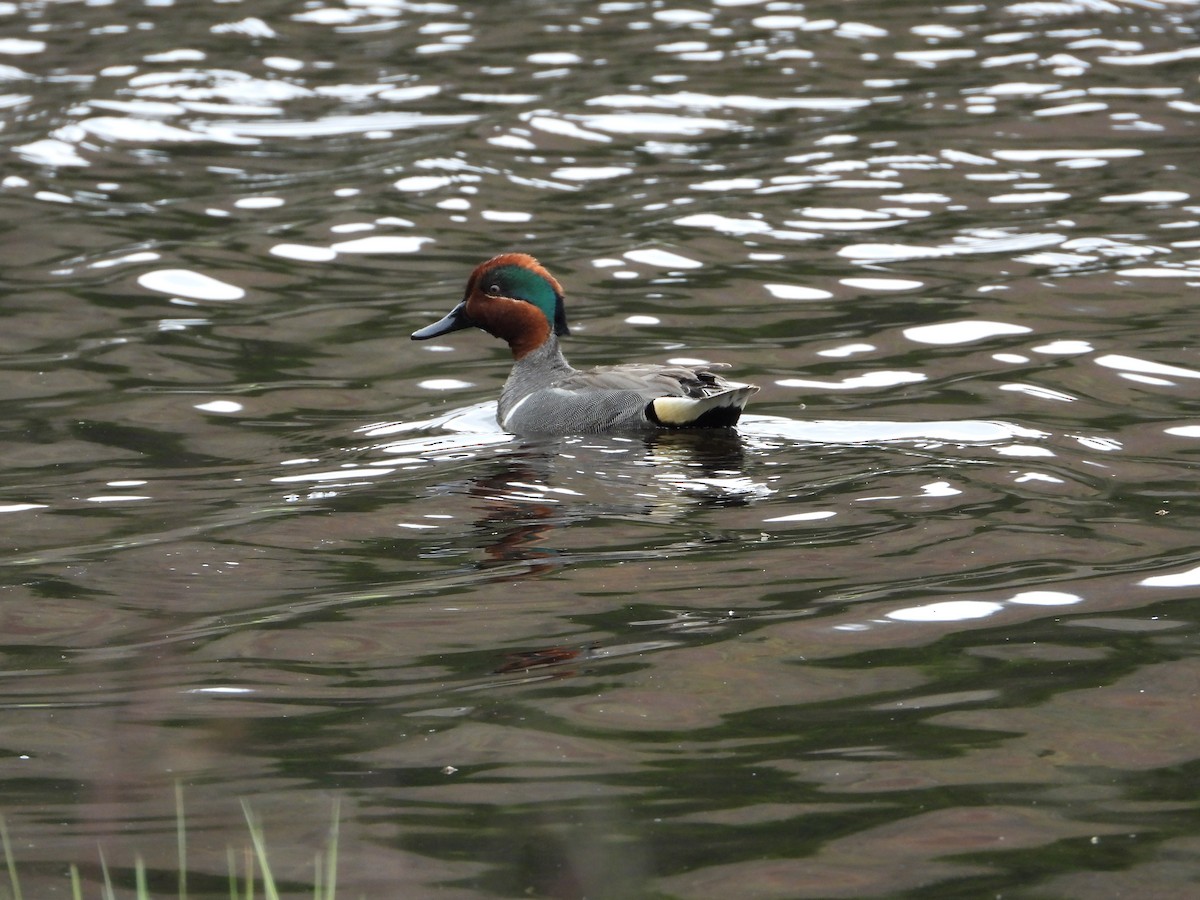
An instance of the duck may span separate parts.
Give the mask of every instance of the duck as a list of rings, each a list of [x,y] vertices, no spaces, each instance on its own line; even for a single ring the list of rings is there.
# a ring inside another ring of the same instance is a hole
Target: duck
[[[477,265],[468,278],[463,298],[444,318],[412,333],[411,338],[421,342],[474,326],[508,343],[515,362],[499,396],[496,419],[502,430],[515,434],[575,434],[672,429],[729,428],[737,423],[750,396],[760,389],[755,385],[728,381],[711,370],[724,364],[699,366],[632,363],[577,370],[570,365],[561,351],[559,338],[569,335],[562,286],[533,256],[514,252],[499,254]]]

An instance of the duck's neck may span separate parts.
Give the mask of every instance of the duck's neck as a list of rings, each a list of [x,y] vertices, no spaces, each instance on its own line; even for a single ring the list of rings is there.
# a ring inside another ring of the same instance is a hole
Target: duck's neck
[[[574,371],[563,355],[556,335],[551,333],[539,345],[518,356],[514,346],[514,374],[519,370],[523,373],[541,372],[552,378]]]

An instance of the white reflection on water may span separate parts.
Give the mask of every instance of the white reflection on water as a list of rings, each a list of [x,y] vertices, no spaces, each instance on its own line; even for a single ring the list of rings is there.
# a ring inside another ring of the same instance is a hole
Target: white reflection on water
[[[1147,66],[1180,61],[1200,57],[1200,47],[1188,47],[1183,49],[1160,52],[1122,56],[1114,55],[1100,57],[1100,61],[1111,65],[1124,66]]]
[[[1105,367],[1120,370],[1124,373],[1140,373],[1161,376],[1165,378],[1180,378],[1195,379],[1200,378],[1200,371],[1155,362],[1130,356],[1118,354],[1108,354],[1094,359],[1096,364]],[[1160,385],[1172,383],[1159,381]]]
[[[903,330],[904,336],[915,342],[929,344],[945,345],[969,343],[999,336],[1029,333],[1033,330],[1029,327],[1007,323],[979,320],[968,320],[923,326],[915,326]]]
[[[846,245],[838,251],[838,255],[852,259],[872,260],[880,262],[955,256],[960,255],[994,253],[1009,253],[1062,244],[1065,239],[1064,235],[1052,233],[1008,234],[999,235],[988,231],[981,231],[975,234],[958,235],[949,243],[931,246],[872,243]]]
[[[270,248],[269,252],[273,255],[289,259],[308,262],[327,262],[337,258],[338,252],[331,248],[300,244],[288,243],[281,243]]]
[[[95,261],[88,267],[96,269],[102,269],[124,264],[154,261],[162,257],[159,253],[148,251],[141,251]]]
[[[531,221],[533,217],[530,213],[518,211],[482,210],[479,215],[483,220],[488,221],[508,223],[522,223]]]
[[[396,470],[382,467],[372,468],[354,466],[339,470],[307,473],[298,475],[284,476],[278,476],[271,479],[272,483],[286,484],[312,482],[357,482],[363,479],[375,478],[390,474]]]
[[[623,113],[611,114],[578,115],[573,117],[593,132],[622,135],[633,134],[653,134],[683,136],[696,136],[715,131],[737,131],[744,127],[734,122],[709,118],[655,113]]]
[[[728,109],[758,111],[776,111],[796,109],[830,111],[858,109],[869,105],[870,101],[856,98],[822,98],[806,97],[768,98],[750,95],[730,95],[722,96],[692,92],[679,92],[672,94],[642,95],[629,94],[602,96],[589,100],[587,104],[614,107],[623,109],[642,108],[690,109],[704,111]]]
[[[941,497],[961,495],[962,491],[951,486],[949,482],[942,481],[928,483],[922,486],[922,496],[929,497]]]
[[[821,510],[774,517],[763,519],[764,523],[792,522],[805,521],[818,521],[836,516],[836,512],[829,510]]]
[[[244,405],[240,402],[228,400],[215,400],[204,403],[196,404],[194,408],[202,411],[214,413],[233,413],[243,411]]]
[[[1134,148],[1095,148],[1081,149],[1001,149],[994,151],[993,155],[998,159],[1019,162],[1055,161],[1081,159],[1107,160],[1143,156],[1144,150]]]
[[[318,119],[280,122],[228,121],[218,125],[199,123],[195,126],[198,132],[192,139],[228,140],[271,137],[290,138],[308,138],[326,136],[357,134],[379,130],[388,131],[459,125],[475,121],[479,118],[474,114],[440,115],[403,111],[392,111],[357,115],[336,115]]]
[[[428,379],[418,382],[418,387],[428,390],[441,391],[454,390],[466,388],[473,386],[471,382],[448,378],[440,378],[438,379]]]
[[[788,300],[821,300],[831,298],[834,294],[825,290],[795,285],[783,284],[768,284],[763,285],[767,292],[776,298]]]
[[[1084,598],[1076,594],[1056,591],[1027,591],[1016,594],[1006,602],[1027,605],[1049,606],[1066,605],[1071,605],[1083,602]]]
[[[22,159],[36,165],[85,167],[91,164],[79,154],[72,143],[54,138],[47,138],[20,145],[12,148]]]
[[[145,273],[137,278],[138,284],[147,289],[171,295],[201,300],[218,301],[234,301],[243,299],[246,293],[244,289],[204,274],[185,269],[163,269]]]
[[[423,245],[432,242],[432,238],[416,236],[401,236],[380,235],[334,243],[330,249],[338,253],[376,254],[405,253],[414,253],[419,252]]]
[[[976,57],[976,50],[968,48],[947,48],[910,51],[900,51],[895,54],[895,58],[904,61],[916,63],[922,67],[933,68],[939,63],[956,60]]]
[[[926,375],[915,372],[876,370],[853,376],[848,376],[837,381],[791,378],[776,380],[775,384],[785,387],[806,387],[830,390],[855,390],[875,388],[892,387],[900,385],[918,383],[926,380]]]
[[[1053,451],[1045,447],[1017,444],[1010,445],[996,448],[995,452],[1002,456],[1027,458],[1042,457],[1051,457],[1055,455]]]
[[[1066,393],[1035,385],[1019,384],[1004,384],[999,387],[1000,390],[1021,393],[1035,398],[1065,402],[1072,402],[1078,399]]]
[[[988,617],[1003,610],[1003,604],[983,601],[960,600],[958,601],[947,601],[896,610],[886,614],[886,618],[894,621],[913,622],[942,622],[963,621]]]
[[[627,167],[621,166],[590,167],[580,166],[569,166],[556,169],[551,173],[552,177],[572,182],[581,181],[592,181],[608,179],[630,174],[633,170]]]
[[[767,232],[771,231],[771,226],[760,219],[744,218],[736,218],[714,214],[696,214],[676,219],[675,224],[682,226],[710,228],[716,231],[732,235],[743,235]]]
[[[673,252],[652,248],[630,250],[623,254],[625,258],[634,262],[666,269],[690,269],[702,267],[701,262]]]
[[[58,135],[79,143],[88,135],[104,141],[139,143],[191,143],[205,141],[236,144],[254,143],[221,126],[194,130],[178,127],[157,121],[103,116],[81,120],[77,126],[68,126],[59,130]]]
[[[818,351],[816,355],[834,358],[842,358],[861,353],[873,352],[877,349],[874,345],[863,343],[853,343]]]
[[[449,176],[422,175],[405,177],[393,183],[393,187],[399,191],[408,192],[423,192],[451,185],[455,180]]]
[[[774,416],[745,414],[739,422],[739,432],[748,436],[789,438],[806,442],[853,444],[910,441],[924,442],[931,441],[959,444],[992,444],[1017,438],[1048,438],[1047,433],[999,421],[967,420],[918,422],[876,421],[801,421]]]
[[[251,196],[237,199],[234,203],[235,207],[241,209],[268,209],[280,207],[286,204],[285,199],[281,197],[263,196]]]
[[[1100,197],[1100,202],[1113,203],[1178,203],[1188,200],[1190,196],[1188,193],[1179,191],[1152,190],[1132,193],[1108,195]]]
[[[1030,606],[1058,606],[1082,603],[1084,598],[1076,594],[1056,591],[1039,590],[1020,592],[1004,601],[999,602],[975,600],[962,600],[944,601],[896,610],[886,614],[886,619],[901,622],[950,622],[984,618],[1001,612],[1007,604]]]
[[[988,198],[988,202],[1000,204],[1028,204],[1054,202],[1069,199],[1072,195],[1062,192],[1028,192],[994,195]]]
[[[1186,571],[1164,575],[1150,576],[1139,581],[1138,585],[1156,587],[1187,587],[1200,586],[1200,566]]]
[[[839,279],[839,283],[849,287],[853,287],[865,290],[892,291],[898,291],[913,290],[924,286],[924,282],[907,279],[878,277],[852,277]]]
[[[1048,342],[1049,343],[1031,348],[1032,352],[1050,355],[1073,355],[1093,352],[1093,346],[1086,341],[1065,339]]]
[[[1200,269],[1190,268],[1160,267],[1145,267],[1119,270],[1117,274],[1127,277],[1160,278],[1186,278],[1200,281]]]

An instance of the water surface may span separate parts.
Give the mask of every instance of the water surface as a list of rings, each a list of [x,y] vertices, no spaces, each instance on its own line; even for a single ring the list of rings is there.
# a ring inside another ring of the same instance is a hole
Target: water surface
[[[260,821],[285,896],[312,896],[312,860],[340,803],[339,883],[347,897],[1182,897],[1200,876],[1196,501],[1200,185],[1195,174],[1197,15],[1192,2],[1055,2],[932,5],[762,2],[239,2],[51,3],[0,3],[3,240],[4,578],[0,606],[2,804],[28,897],[69,896],[69,863],[98,891],[100,847],[120,890],[130,891],[139,856],[158,895],[176,896],[175,784],[185,796],[190,896],[228,896],[226,847],[242,866],[244,797]],[[707,360],[763,387],[735,434],[514,438],[491,419],[510,359],[504,346],[477,331],[413,345],[408,333],[449,311],[475,263],[504,250],[534,252],[567,287],[572,362]]]

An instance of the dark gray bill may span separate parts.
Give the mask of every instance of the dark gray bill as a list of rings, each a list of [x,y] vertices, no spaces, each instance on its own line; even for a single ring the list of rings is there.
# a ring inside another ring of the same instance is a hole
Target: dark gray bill
[[[471,322],[465,311],[466,301],[461,302],[444,317],[438,321],[414,332],[410,337],[414,340],[425,340],[466,328],[473,327],[474,322]]]

